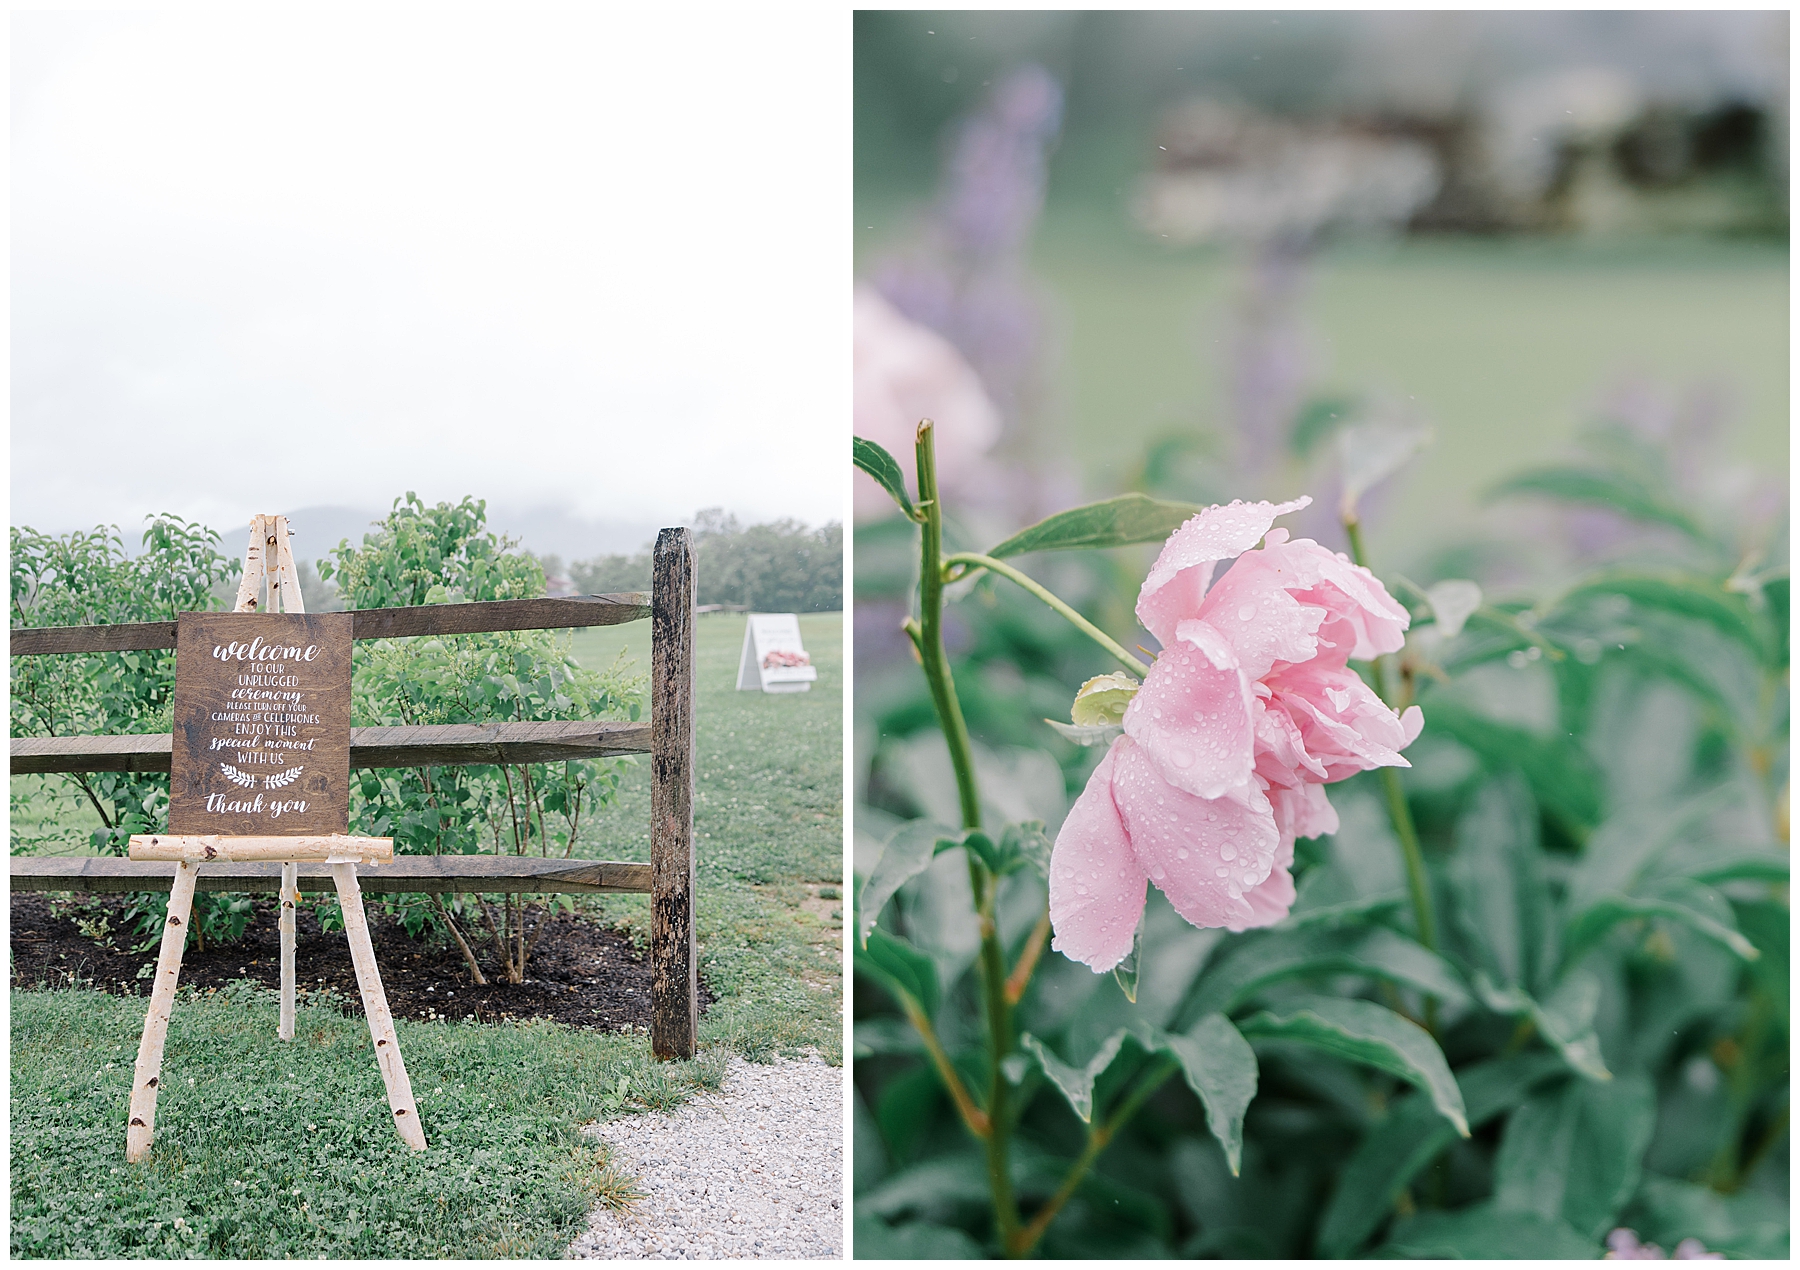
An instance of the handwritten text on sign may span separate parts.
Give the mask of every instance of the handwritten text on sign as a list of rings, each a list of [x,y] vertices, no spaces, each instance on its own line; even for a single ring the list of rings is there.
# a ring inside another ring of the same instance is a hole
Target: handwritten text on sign
[[[310,835],[347,832],[352,616],[347,613],[299,614],[188,614],[178,617],[170,830],[171,834]]]

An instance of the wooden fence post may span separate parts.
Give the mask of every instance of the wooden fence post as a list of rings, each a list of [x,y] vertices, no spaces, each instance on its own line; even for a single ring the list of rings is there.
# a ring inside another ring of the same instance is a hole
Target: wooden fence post
[[[690,531],[679,527],[660,531],[653,562],[651,689],[652,803],[652,910],[650,958],[653,976],[651,1042],[654,1057],[664,1060],[692,1058],[697,1044],[697,960],[694,902],[696,861],[693,825],[695,791],[694,668],[695,577]]]

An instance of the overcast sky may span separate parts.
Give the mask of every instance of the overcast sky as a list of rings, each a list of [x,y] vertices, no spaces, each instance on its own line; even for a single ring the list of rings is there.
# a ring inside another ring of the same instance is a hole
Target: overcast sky
[[[168,509],[225,528],[259,513],[325,505],[381,508],[409,488],[432,501],[472,494],[511,508],[558,508],[585,519],[666,525],[718,504],[752,521],[790,515],[816,524],[843,516],[850,385],[850,17],[642,13],[12,15],[12,523],[59,531]]]

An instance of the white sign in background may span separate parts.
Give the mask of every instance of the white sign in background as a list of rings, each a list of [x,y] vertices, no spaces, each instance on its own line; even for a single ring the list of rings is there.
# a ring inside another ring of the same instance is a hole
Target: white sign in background
[[[737,684],[737,690],[758,690],[775,693],[806,692],[817,678],[816,669],[809,664],[796,666],[766,666],[770,653],[782,651],[805,654],[796,614],[751,614],[748,618]]]

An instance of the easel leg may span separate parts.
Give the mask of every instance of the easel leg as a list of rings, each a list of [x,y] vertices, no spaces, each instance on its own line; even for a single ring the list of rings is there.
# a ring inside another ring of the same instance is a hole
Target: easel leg
[[[380,1071],[384,1080],[396,1128],[403,1140],[417,1152],[427,1147],[376,964],[354,863],[333,863],[332,867],[346,932]]]
[[[295,971],[296,920],[299,897],[297,886],[297,862],[284,862],[280,895],[280,1016],[278,1036],[282,1040],[292,1040],[295,1032],[296,992]]]
[[[197,864],[184,861],[179,863],[170,894],[153,989],[135,1067],[129,1113],[126,1159],[133,1164],[145,1161],[150,1153],[162,1061],[170,1015],[176,991],[197,876]]]

